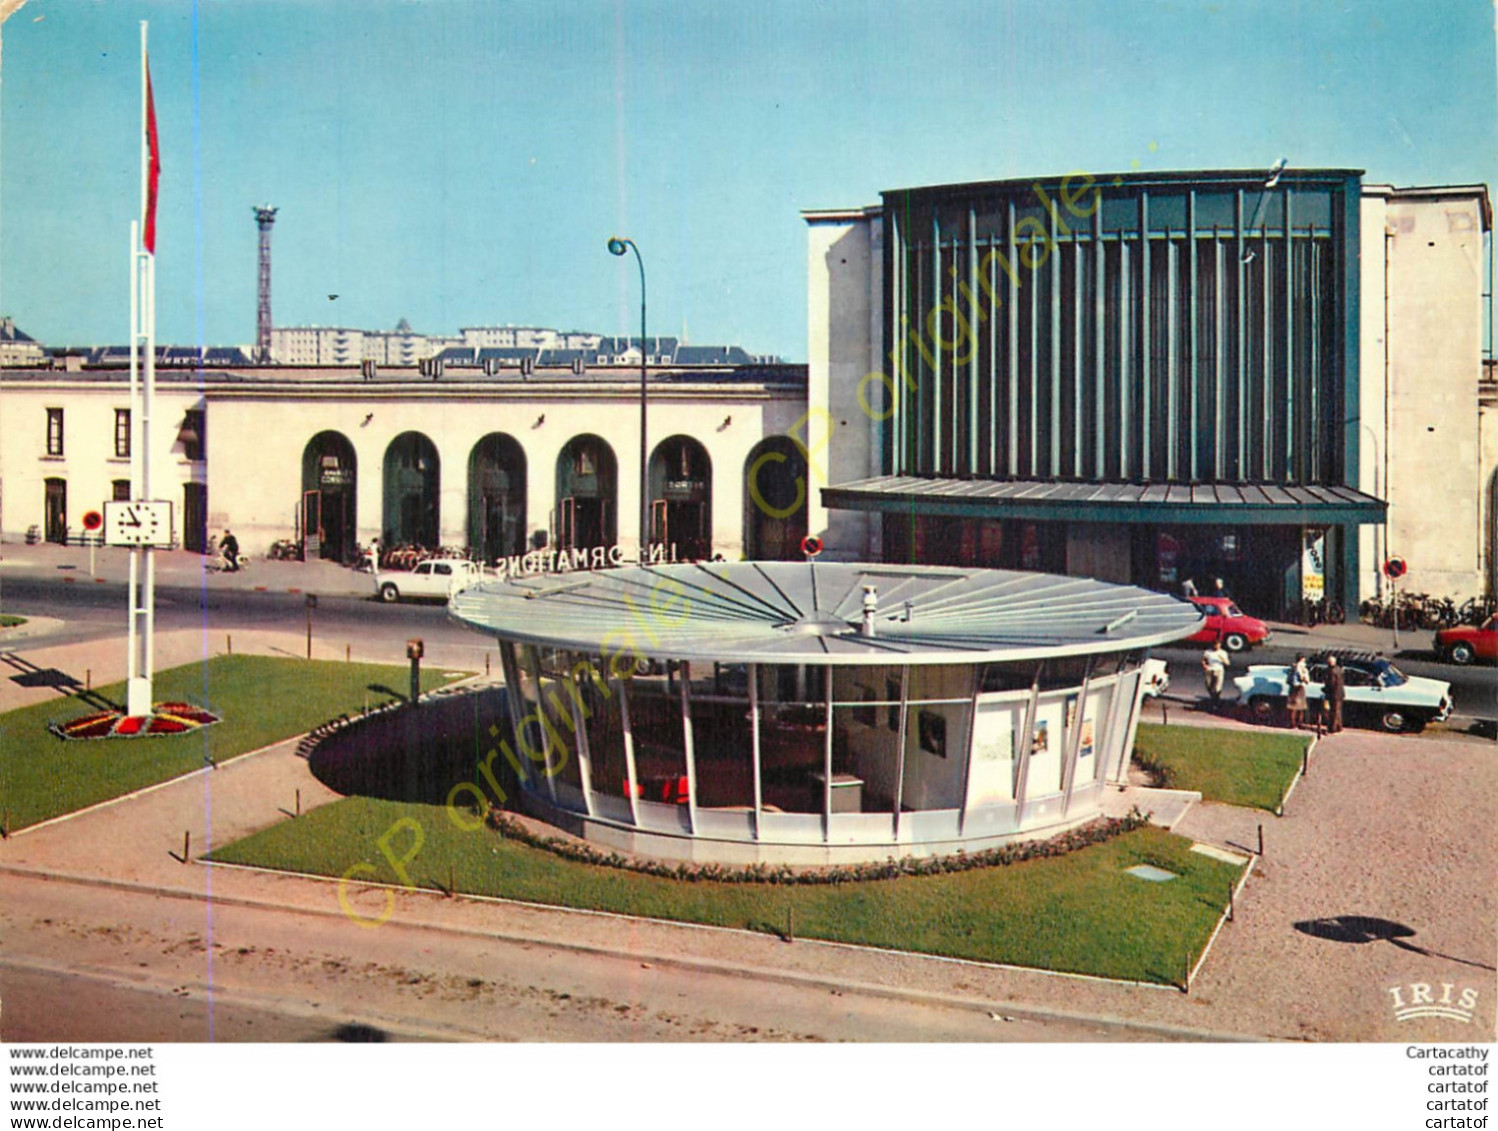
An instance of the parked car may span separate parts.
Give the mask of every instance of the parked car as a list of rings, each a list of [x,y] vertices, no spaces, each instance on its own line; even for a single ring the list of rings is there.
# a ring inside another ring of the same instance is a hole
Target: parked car
[[[1202,625],[1197,633],[1188,638],[1187,643],[1212,643],[1220,639],[1228,652],[1240,652],[1267,641],[1272,634],[1268,626],[1262,621],[1244,614],[1230,598],[1215,596],[1192,596],[1187,599],[1205,614]]]
[[[1449,682],[1405,675],[1392,662],[1380,656],[1338,653],[1338,661],[1344,669],[1344,718],[1348,723],[1365,722],[1391,732],[1418,731],[1429,722],[1446,720],[1454,707]],[[1241,701],[1259,720],[1268,721],[1282,709],[1288,694],[1288,665],[1250,665],[1245,674],[1233,680]],[[1328,666],[1324,654],[1309,661],[1311,681],[1306,688],[1311,713],[1319,710]]]
[[[375,592],[383,602],[394,602],[403,598],[445,600],[481,579],[483,570],[479,564],[457,559],[434,559],[420,562],[410,571],[374,572],[373,579]]]
[[[1143,686],[1142,694],[1146,697],[1158,697],[1164,694],[1169,688],[1169,677],[1166,661],[1154,658],[1149,658],[1141,666],[1141,675]]]
[[[1456,664],[1469,664],[1480,659],[1490,661],[1498,660],[1498,615],[1490,618],[1480,626],[1462,625],[1439,630],[1435,637],[1435,649],[1438,655]]]

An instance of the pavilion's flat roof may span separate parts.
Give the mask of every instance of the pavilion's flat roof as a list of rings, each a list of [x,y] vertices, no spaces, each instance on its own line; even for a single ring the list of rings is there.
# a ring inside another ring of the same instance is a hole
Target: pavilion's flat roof
[[[647,657],[740,663],[855,664],[923,664],[1011,660],[1136,649],[1175,641],[1198,630],[1201,615],[1195,606],[1166,594],[1087,579],[1017,571],[847,563],[741,562],[661,565],[488,581],[455,595],[448,608],[454,618],[503,640],[568,649],[600,657],[632,652]],[[859,634],[865,584],[877,586],[878,604],[873,637]]]

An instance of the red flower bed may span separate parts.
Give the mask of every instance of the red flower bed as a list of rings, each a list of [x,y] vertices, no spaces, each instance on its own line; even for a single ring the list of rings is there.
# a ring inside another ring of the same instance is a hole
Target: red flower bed
[[[182,702],[158,703],[150,715],[129,717],[120,711],[96,712],[61,723],[51,722],[47,728],[61,739],[99,739],[117,737],[129,738],[145,736],[182,734],[219,722],[219,717],[193,704]]]

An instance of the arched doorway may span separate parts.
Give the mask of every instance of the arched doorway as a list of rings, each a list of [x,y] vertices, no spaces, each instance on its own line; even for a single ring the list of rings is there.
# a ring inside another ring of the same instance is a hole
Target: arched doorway
[[[412,545],[433,548],[439,546],[439,520],[440,462],[436,448],[424,434],[407,431],[396,437],[387,448],[384,459],[383,537],[386,546]]]
[[[526,551],[526,458],[521,446],[512,436],[492,432],[474,446],[469,461],[468,543],[472,551],[487,562]]]
[[[801,448],[788,436],[774,436],[763,440],[752,449],[745,466],[745,553],[752,560],[794,560],[800,558],[800,544],[807,532],[807,464]]]
[[[558,549],[614,545],[617,538],[617,467],[615,455],[606,441],[595,435],[583,435],[572,438],[559,454],[556,467],[556,497],[558,501],[556,520]]]
[[[325,431],[315,435],[305,446],[302,461],[300,526],[302,531],[304,560],[320,559],[351,562],[356,555],[356,458],[352,443],[342,434],[335,431]]]
[[[712,534],[711,523],[711,460],[705,447],[693,437],[678,434],[663,441],[655,449],[650,466],[651,514],[651,540],[653,545],[676,546],[676,557],[690,561],[711,557]]]

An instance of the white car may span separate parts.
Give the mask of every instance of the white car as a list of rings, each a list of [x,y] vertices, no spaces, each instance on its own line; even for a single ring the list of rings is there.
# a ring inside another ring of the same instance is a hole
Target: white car
[[[420,562],[411,571],[375,572],[373,581],[376,594],[384,602],[394,602],[404,598],[445,600],[483,578],[480,564],[458,559],[432,559]]]
[[[1391,732],[1418,731],[1428,722],[1445,720],[1454,708],[1449,682],[1405,675],[1390,661],[1382,657],[1363,655],[1338,656],[1338,661],[1344,670],[1344,715],[1349,722],[1360,718]],[[1233,680],[1241,700],[1256,717],[1267,722],[1282,708],[1288,694],[1289,667],[1282,665],[1251,665],[1245,674]],[[1311,681],[1306,688],[1309,711],[1319,711],[1327,669],[1324,656],[1308,660]]]

